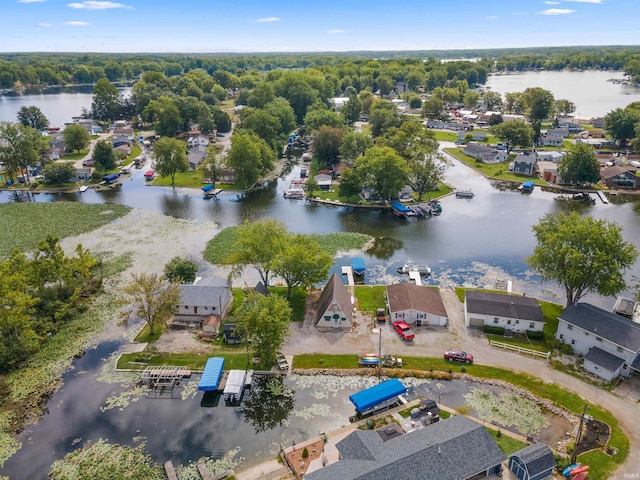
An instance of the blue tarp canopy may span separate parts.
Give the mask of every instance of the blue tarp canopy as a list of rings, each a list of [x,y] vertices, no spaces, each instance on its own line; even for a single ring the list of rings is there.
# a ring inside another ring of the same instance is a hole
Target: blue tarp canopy
[[[198,390],[205,391],[216,391],[222,375],[224,364],[224,357],[213,357],[208,359],[199,383]]]
[[[208,184],[202,187],[202,191],[207,192],[215,188],[215,184]]]
[[[534,187],[534,185],[535,185],[533,181],[527,181],[522,184],[522,187],[526,189],[530,189]]]
[[[352,395],[349,398],[358,412],[362,412],[399,395],[406,393],[407,389],[398,379],[391,379]]]
[[[363,258],[359,257],[353,257],[351,263],[353,269],[356,274],[363,274],[366,269],[365,264]]]
[[[391,204],[391,205],[393,209],[401,213],[405,213],[412,212],[412,210],[408,207],[398,202],[395,202]]]
[[[107,182],[105,183],[110,183],[114,181],[119,178],[120,174],[121,173],[113,173],[111,174],[110,174],[103,176],[103,181]]]

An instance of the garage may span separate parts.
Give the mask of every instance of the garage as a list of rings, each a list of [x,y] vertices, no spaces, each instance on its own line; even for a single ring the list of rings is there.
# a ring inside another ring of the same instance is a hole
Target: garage
[[[474,327],[481,328],[484,326],[484,318],[470,317],[469,318],[469,322],[468,326],[470,327]]]

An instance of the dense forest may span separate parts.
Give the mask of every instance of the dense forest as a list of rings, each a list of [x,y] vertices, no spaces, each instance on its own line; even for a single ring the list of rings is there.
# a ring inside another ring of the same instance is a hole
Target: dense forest
[[[300,69],[315,67],[329,73],[338,69],[348,68],[359,74],[364,71],[364,76],[387,73],[394,81],[410,82],[412,73],[423,71],[426,90],[440,86],[437,78],[429,85],[427,74],[437,66],[451,70],[449,63],[466,65],[467,75],[465,79],[471,85],[484,82],[487,73],[493,71],[516,71],[538,69],[586,69],[593,68],[623,70],[637,79],[640,75],[640,47],[618,46],[600,47],[569,47],[510,49],[363,52],[219,54],[116,54],[94,53],[10,53],[0,55],[0,87],[5,89],[28,85],[92,84],[102,77],[112,82],[137,80],[142,73],[150,71],[160,72],[169,77],[180,75],[195,69],[202,69],[212,76],[219,70],[241,77],[248,72],[263,73],[278,69]],[[482,59],[476,62],[440,62],[451,59]],[[461,75],[453,75],[447,70],[448,79]],[[365,79],[363,88],[373,83]]]

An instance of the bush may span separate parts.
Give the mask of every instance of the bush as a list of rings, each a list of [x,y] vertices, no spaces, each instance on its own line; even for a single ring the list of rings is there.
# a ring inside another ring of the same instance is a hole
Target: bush
[[[302,458],[305,459],[307,459],[309,457],[309,453],[307,447],[304,447],[302,454]]]
[[[544,339],[544,332],[542,331],[538,331],[528,330],[527,329],[526,334],[529,339],[533,339],[540,340]]]
[[[504,335],[504,329],[503,327],[489,326],[485,325],[484,327],[483,325],[483,332],[485,333],[499,335]]]
[[[564,344],[564,342],[560,347],[560,349],[561,353],[569,355],[573,355],[574,353],[572,346],[568,344]]]

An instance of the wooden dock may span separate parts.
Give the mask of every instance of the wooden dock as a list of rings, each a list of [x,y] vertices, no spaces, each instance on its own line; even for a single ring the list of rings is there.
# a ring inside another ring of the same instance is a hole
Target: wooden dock
[[[165,474],[166,473],[168,480],[178,480],[178,478],[171,460],[169,460],[164,463]]]
[[[202,478],[202,480],[213,480],[213,478],[207,469],[204,463],[197,463],[197,468]]]

